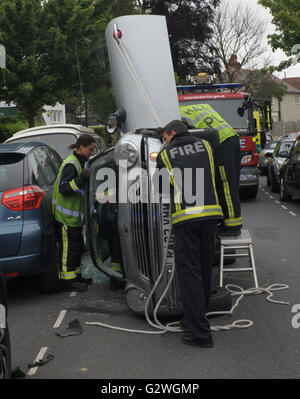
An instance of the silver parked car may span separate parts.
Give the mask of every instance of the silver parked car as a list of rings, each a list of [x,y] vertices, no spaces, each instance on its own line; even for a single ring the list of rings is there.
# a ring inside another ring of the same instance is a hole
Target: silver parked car
[[[266,144],[263,150],[260,151],[259,158],[259,165],[258,167],[261,173],[261,175],[266,175],[267,173],[268,158],[273,152],[278,142],[279,141],[271,141]]]
[[[271,192],[279,192],[280,186],[280,169],[282,165],[288,156],[293,145],[296,140],[286,140],[286,139],[277,143],[275,148],[273,154],[269,155],[268,159],[267,168],[267,185],[271,187]]]

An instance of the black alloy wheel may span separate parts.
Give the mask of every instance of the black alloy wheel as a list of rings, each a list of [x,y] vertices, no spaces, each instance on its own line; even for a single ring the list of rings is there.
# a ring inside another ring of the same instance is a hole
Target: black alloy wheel
[[[285,185],[283,177],[281,175],[280,180],[280,200],[284,202],[292,199],[292,197],[288,192]]]

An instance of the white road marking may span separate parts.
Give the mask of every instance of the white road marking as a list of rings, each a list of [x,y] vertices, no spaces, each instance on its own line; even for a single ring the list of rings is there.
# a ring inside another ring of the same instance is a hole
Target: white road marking
[[[77,294],[77,292],[71,292],[70,297],[75,297]]]
[[[34,362],[38,362],[43,359],[44,356],[47,351],[48,347],[42,347]],[[30,368],[27,375],[29,376],[33,376],[36,372],[38,368],[38,366]]]
[[[54,325],[53,324],[53,328],[59,328],[61,324],[64,317],[65,317],[67,310],[62,310],[59,315]]]
[[[282,208],[286,210],[288,209],[286,206],[282,205],[281,206]]]
[[[280,202],[276,200],[275,199],[275,203],[280,205]]]
[[[290,211],[289,213],[294,216],[297,216],[294,212]]]
[[[269,197],[272,199],[274,199],[274,197],[272,196]]]

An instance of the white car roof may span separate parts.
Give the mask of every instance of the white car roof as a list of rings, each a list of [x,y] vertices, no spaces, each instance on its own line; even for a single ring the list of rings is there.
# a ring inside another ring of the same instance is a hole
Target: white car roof
[[[85,133],[94,134],[94,130],[91,128],[86,127],[81,125],[71,124],[56,124],[54,125],[48,125],[31,128],[20,131],[14,134],[6,141],[8,142],[13,139],[26,136],[31,136],[44,134],[63,133],[71,133],[76,134]]]

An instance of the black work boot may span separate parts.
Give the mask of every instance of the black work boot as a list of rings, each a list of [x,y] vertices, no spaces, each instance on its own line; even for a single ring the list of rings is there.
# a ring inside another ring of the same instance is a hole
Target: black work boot
[[[72,280],[63,281],[62,284],[64,290],[67,291],[80,292],[87,291],[88,289],[88,284],[84,283],[81,282],[76,279],[72,279]]]
[[[80,274],[78,275],[76,280],[80,282],[80,283],[84,283],[88,285],[91,285],[93,283],[93,279],[91,278],[86,278],[84,277]]]

